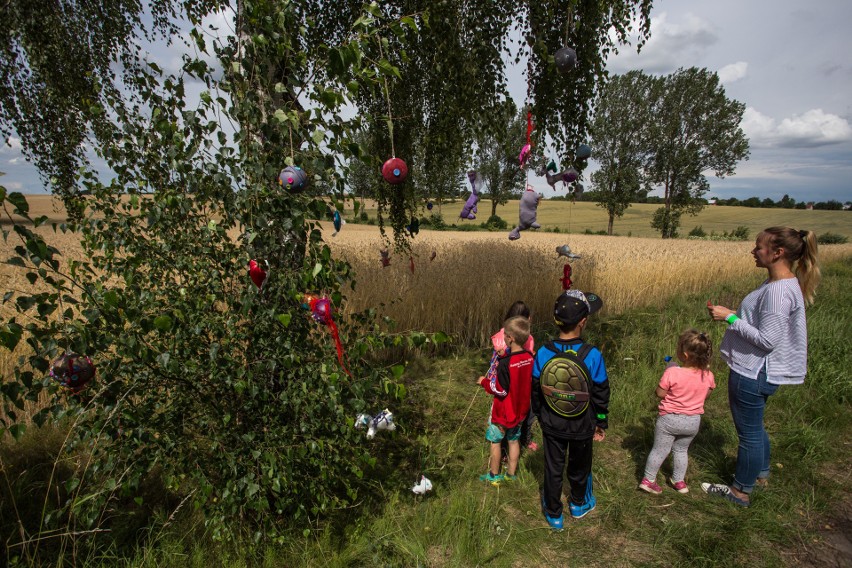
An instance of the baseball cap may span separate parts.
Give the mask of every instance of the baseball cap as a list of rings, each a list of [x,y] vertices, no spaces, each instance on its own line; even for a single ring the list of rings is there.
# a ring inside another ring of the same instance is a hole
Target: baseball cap
[[[589,292],[585,293],[578,290],[571,289],[565,291],[558,297],[554,307],[554,320],[557,325],[573,325],[579,322],[583,318],[600,310],[603,305],[602,299],[594,293]]]

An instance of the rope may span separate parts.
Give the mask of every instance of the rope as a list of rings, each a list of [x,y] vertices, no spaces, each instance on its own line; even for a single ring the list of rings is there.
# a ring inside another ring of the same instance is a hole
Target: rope
[[[395,158],[395,152],[393,128],[393,121],[390,95],[386,76],[383,76],[384,89],[388,108],[388,127],[392,150],[392,158]],[[379,39],[379,44],[380,58],[384,59],[382,46],[381,45],[381,39]]]

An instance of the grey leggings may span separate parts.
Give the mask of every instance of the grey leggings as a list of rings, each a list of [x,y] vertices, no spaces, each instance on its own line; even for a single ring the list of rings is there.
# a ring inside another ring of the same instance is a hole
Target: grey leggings
[[[660,467],[671,451],[673,458],[672,482],[684,481],[688,463],[688,450],[689,446],[699,430],[701,415],[666,414],[657,418],[655,430],[655,438],[653,447],[647,459],[644,476],[647,480],[654,481]]]

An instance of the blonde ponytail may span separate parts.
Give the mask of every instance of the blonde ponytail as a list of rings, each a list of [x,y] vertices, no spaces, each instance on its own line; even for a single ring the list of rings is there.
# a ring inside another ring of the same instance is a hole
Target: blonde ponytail
[[[769,236],[771,245],[775,250],[784,249],[784,258],[792,264],[795,264],[795,271],[806,305],[813,304],[816,289],[819,283],[821,276],[818,260],[818,247],[815,232],[806,230],[798,231],[788,227],[771,227],[762,231]]]

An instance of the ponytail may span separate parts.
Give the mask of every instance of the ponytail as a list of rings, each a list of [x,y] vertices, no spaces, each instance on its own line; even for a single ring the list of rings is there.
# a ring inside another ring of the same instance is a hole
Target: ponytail
[[[813,303],[815,292],[821,277],[821,273],[818,262],[818,247],[815,233],[812,231],[799,231],[804,244],[801,257],[798,260],[795,272],[800,284],[805,301],[809,305]]]
[[[809,305],[813,303],[815,292],[820,280],[821,274],[818,262],[818,247],[815,232],[806,230],[798,231],[788,227],[770,227],[762,232],[768,235],[773,249],[784,249],[784,258],[792,264],[795,263],[795,272],[806,304]]]

